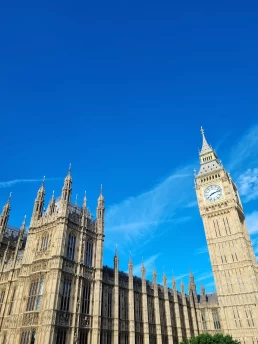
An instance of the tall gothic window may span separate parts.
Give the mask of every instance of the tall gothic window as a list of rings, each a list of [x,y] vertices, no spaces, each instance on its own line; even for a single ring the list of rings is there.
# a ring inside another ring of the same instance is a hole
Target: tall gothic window
[[[207,324],[205,310],[202,310],[201,312],[201,316],[202,320],[203,330],[207,330]]]
[[[90,282],[86,281],[85,281],[83,286],[82,295],[82,306],[81,313],[84,314],[89,314],[90,308],[90,291],[91,287]]]
[[[5,290],[4,290],[0,292],[0,314],[1,312],[1,311],[4,299],[5,295]]]
[[[47,234],[43,236],[41,240],[41,245],[40,250],[42,251],[47,250],[48,246],[49,236],[49,234]]]
[[[20,344],[35,344],[36,336],[36,332],[34,331],[30,332],[32,331],[25,331],[23,332],[22,332]]]
[[[26,311],[38,311],[40,308],[41,303],[42,299],[43,290],[44,282],[44,278],[43,280],[42,278],[32,282],[30,286],[29,294],[28,299]]]
[[[62,328],[59,328],[57,332],[57,337],[56,344],[66,344],[66,338],[67,330]]]
[[[79,344],[88,344],[88,330],[82,329],[80,329],[79,336]]]
[[[86,250],[85,265],[92,266],[93,249],[93,244],[91,242],[87,241]]]
[[[66,257],[71,260],[74,260],[75,250],[76,241],[76,237],[72,234],[70,233],[68,237],[67,253]]]
[[[71,282],[65,279],[63,282],[63,286],[61,300],[61,311],[69,311],[70,294],[71,292]],[[62,343],[61,341],[60,343]]]
[[[108,290],[108,295],[107,293],[108,298],[107,302],[108,300],[107,307],[108,305],[107,310],[108,311],[107,314],[109,318],[112,318],[112,290]]]
[[[11,298],[11,302],[10,300],[8,315],[11,315],[12,313],[13,306],[15,297],[16,290],[16,286],[15,288],[14,286],[13,291]]]
[[[215,309],[214,311],[213,309],[212,314],[214,324],[214,328],[216,329],[220,329],[221,327],[220,328],[220,323],[218,313]]]

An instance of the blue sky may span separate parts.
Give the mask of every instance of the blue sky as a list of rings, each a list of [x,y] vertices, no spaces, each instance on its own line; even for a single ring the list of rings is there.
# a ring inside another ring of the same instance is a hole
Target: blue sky
[[[111,265],[116,242],[119,249],[121,269],[126,270],[130,250],[137,274],[143,255],[149,278],[154,263],[161,283],[163,268],[170,279],[173,271],[176,277],[182,275],[186,283],[190,267],[195,274],[198,286],[203,282],[209,292],[214,289],[202,223],[198,211],[193,183],[193,169],[198,167],[198,150],[201,146],[200,126],[204,126],[207,139],[214,147],[240,189],[254,245],[258,246],[257,226],[258,216],[258,171],[257,167],[258,133],[258,43],[257,2],[219,1],[215,3],[185,1],[99,2],[13,2],[0,4],[1,45],[0,50],[0,100],[1,134],[0,205],[4,204],[11,190],[13,192],[10,224],[20,227],[24,214],[30,216],[40,179],[46,174],[47,204],[53,191],[59,195],[70,162],[72,165],[73,187],[73,201],[77,193],[81,202],[86,188],[89,206],[94,215],[101,182],[106,200],[106,221],[105,264]]]

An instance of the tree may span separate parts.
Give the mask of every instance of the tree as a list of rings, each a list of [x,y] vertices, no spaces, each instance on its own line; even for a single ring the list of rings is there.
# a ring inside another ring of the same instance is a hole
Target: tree
[[[187,339],[184,341],[179,344],[240,344],[240,342],[236,340],[235,340],[229,335],[217,334],[213,335],[206,333],[202,334],[199,335],[199,336],[191,338],[192,339]]]

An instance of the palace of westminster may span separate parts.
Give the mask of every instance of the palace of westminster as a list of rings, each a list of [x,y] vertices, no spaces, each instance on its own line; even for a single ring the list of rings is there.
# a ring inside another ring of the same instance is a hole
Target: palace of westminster
[[[236,185],[222,165],[215,152],[207,142],[202,129],[203,144],[200,153],[200,170],[195,175],[195,186],[200,214],[202,218],[217,292],[209,295],[202,286],[200,294],[197,293],[194,277],[191,272],[186,291],[183,282],[177,291],[176,281],[172,278],[172,289],[168,287],[167,279],[164,273],[162,286],[158,284],[155,270],[152,275],[152,281],[146,280],[146,269],[142,263],[142,278],[134,277],[132,259],[129,260],[128,273],[120,272],[118,252],[114,253],[114,267],[103,266],[104,227],[104,198],[101,190],[94,220],[88,209],[85,195],[82,207],[71,203],[72,181],[70,169],[64,181],[61,197],[56,199],[54,195],[44,211],[44,198],[45,194],[44,181],[38,191],[35,201],[29,229],[25,233],[25,219],[19,231],[8,224],[9,215],[11,207],[9,198],[3,209],[0,220],[0,344],[175,344],[204,332],[229,334],[244,344],[258,344],[258,267],[246,225],[244,213]]]

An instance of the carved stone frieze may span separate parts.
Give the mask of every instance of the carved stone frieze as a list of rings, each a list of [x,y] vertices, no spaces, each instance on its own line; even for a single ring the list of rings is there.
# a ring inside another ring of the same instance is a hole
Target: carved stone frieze
[[[38,325],[39,319],[39,313],[37,312],[32,312],[28,313],[25,313],[23,316],[23,318],[22,325],[25,326]]]

